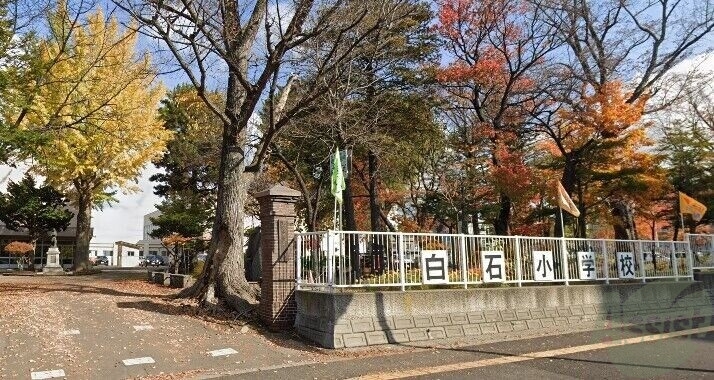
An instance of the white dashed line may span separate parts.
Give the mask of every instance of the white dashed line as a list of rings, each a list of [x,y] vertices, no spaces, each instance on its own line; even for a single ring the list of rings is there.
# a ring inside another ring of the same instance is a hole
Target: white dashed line
[[[31,372],[31,379],[34,380],[48,379],[60,377],[64,377],[66,376],[64,370],[60,369],[56,370],[43,371],[35,372]]]
[[[154,328],[150,325],[135,325],[132,327],[136,330],[134,331],[140,331],[151,330]]]
[[[79,335],[80,333],[80,331],[76,329],[72,329],[70,330],[66,330],[61,332],[61,335]]]
[[[155,363],[154,359],[150,357],[142,357],[140,358],[127,359],[121,361],[126,366],[136,365],[141,364],[150,364]]]
[[[238,353],[237,351],[231,348],[225,348],[223,349],[216,350],[212,351],[210,351],[207,353],[213,357],[222,356],[224,356]]]

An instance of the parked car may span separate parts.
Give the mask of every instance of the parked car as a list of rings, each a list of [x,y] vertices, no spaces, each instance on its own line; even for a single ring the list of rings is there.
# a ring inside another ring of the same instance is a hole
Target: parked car
[[[155,255],[148,255],[150,256],[146,256],[146,258],[143,264],[145,266],[162,266],[166,265],[164,260],[161,256]]]
[[[96,265],[103,265],[108,266],[109,264],[109,258],[106,256],[97,256],[94,263]]]
[[[207,258],[208,254],[206,253],[200,253],[196,255],[196,261],[205,261]]]

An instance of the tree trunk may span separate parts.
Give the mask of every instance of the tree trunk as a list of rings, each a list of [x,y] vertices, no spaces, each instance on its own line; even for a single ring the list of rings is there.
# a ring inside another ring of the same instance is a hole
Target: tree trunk
[[[495,235],[510,235],[509,227],[511,214],[512,200],[505,194],[500,192],[499,197],[500,197],[499,206],[499,211],[494,223]],[[494,166],[498,166],[499,163],[495,154],[493,154],[491,158]],[[457,222],[457,230],[458,228],[458,220]],[[458,218],[458,211],[457,213],[457,220]],[[463,196],[463,189],[462,194]]]
[[[583,238],[587,238],[587,211],[585,205],[583,201],[584,197],[584,190],[581,181],[577,179],[578,204],[578,208],[580,212],[580,216],[577,218],[578,232],[578,237]]]
[[[354,204],[352,192],[351,175],[345,175],[345,184],[346,186],[343,192],[343,202],[344,212],[343,216],[344,220],[344,226],[338,226],[338,230],[344,228],[344,230],[349,231],[357,231],[355,211],[354,208]]]
[[[695,221],[692,219],[690,224],[689,225],[689,232],[690,234],[694,234],[696,233],[697,221]]]
[[[345,177],[345,184],[346,186],[343,192],[343,203],[344,211],[343,215],[344,221],[344,230],[349,231],[355,231],[357,230],[353,196],[352,195],[351,172],[351,168],[348,168],[348,173]],[[361,278],[362,274],[359,252],[359,245],[356,239],[347,237],[345,240],[345,247],[347,252],[349,253],[352,276],[353,281]],[[338,227],[338,229],[342,229],[342,227]]]
[[[78,200],[76,241],[76,245],[73,257],[73,268],[75,272],[80,272],[90,268],[89,253],[89,246],[91,238],[91,216],[92,208],[91,191],[87,190],[83,190],[78,188],[77,191],[79,195]]]
[[[576,186],[577,178],[577,161],[570,156],[566,155],[565,158],[565,165],[563,170],[563,174],[561,178],[561,183],[563,187],[569,195],[573,192]],[[554,232],[554,237],[564,237],[564,232],[562,229],[565,223],[561,223],[560,214],[559,209],[556,213]]]
[[[634,240],[637,238],[631,209],[625,201],[615,201],[611,207],[611,214],[615,220],[613,227],[615,235],[615,239],[626,240]]]
[[[245,132],[249,117],[240,113],[240,105],[245,101],[240,93],[238,81],[236,75],[230,74],[228,83],[226,101],[226,114],[231,115],[231,122],[224,124],[223,131],[218,181],[216,214],[212,230],[212,236],[208,254],[201,277],[192,287],[185,290],[181,295],[198,298],[202,304],[215,303],[215,298],[220,298],[231,308],[240,311],[247,311],[254,308],[257,301],[258,289],[250,285],[246,279],[243,250],[244,236],[244,217],[248,186],[253,180],[256,174],[245,172]]]
[[[225,181],[219,181],[216,216],[213,227],[209,253],[204,266],[204,270],[201,276],[194,286],[185,291],[182,295],[197,297],[203,303],[215,303],[215,297],[222,299],[227,305],[236,310],[245,311],[254,307],[258,294],[257,290],[248,283],[245,277],[243,248],[244,212],[247,195],[247,186],[253,177],[252,173],[244,173],[243,154],[232,150],[220,164],[221,176],[225,176]]]
[[[169,271],[174,274],[178,274],[179,260],[179,248],[178,244],[175,244],[172,251],[173,251],[173,256],[171,260],[171,267]]]
[[[372,232],[378,232],[383,231],[381,223],[381,208],[379,204],[378,189],[377,157],[371,149],[368,151],[368,164],[370,208],[370,224]]]
[[[500,194],[500,203],[499,214],[494,222],[495,234],[498,235],[510,235],[510,231],[509,226],[511,214],[511,208],[512,202],[508,196],[504,194]]]
[[[34,266],[36,250],[36,246],[37,238],[32,238],[31,242],[32,248],[32,250],[29,257],[30,263],[30,271],[35,271],[35,266]]]
[[[565,226],[564,218],[564,214],[559,208],[556,212],[555,216],[554,237],[564,237],[564,224]]]
[[[672,240],[677,242],[679,235],[680,226],[679,222],[678,217],[675,221],[673,228],[674,229],[673,234]]]
[[[576,235],[580,238],[587,238],[587,231],[586,214],[586,210],[582,209],[580,209],[580,217],[577,218],[578,230],[578,234]]]

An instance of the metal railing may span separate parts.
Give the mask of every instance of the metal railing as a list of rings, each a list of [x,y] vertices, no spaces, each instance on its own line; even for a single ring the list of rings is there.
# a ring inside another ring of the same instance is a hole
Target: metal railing
[[[693,269],[710,269],[714,268],[714,235],[700,234],[687,234],[686,237],[689,243],[693,258]]]
[[[526,284],[533,283],[560,283],[593,282],[642,281],[661,279],[691,279],[693,275],[689,241],[610,240],[565,238],[417,233],[325,231],[296,234],[296,275],[298,287],[398,287],[403,290],[409,287],[433,284],[464,287],[486,283]]]

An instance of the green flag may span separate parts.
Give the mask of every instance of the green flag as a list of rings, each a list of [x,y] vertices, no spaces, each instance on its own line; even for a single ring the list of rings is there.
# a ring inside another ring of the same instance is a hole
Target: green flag
[[[339,151],[336,151],[333,158],[332,163],[331,186],[331,192],[335,198],[337,202],[341,205],[343,200],[342,197],[342,191],[346,188],[344,174],[343,174]]]

